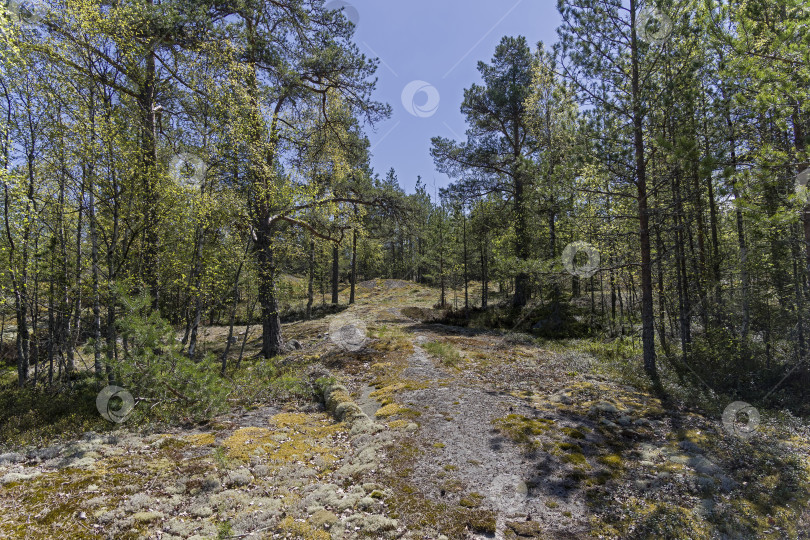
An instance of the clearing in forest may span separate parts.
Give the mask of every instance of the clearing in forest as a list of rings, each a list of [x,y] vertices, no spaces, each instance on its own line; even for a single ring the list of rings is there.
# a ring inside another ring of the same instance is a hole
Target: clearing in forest
[[[10,537],[47,538],[609,538],[801,538],[810,527],[808,507],[810,438],[799,435],[788,436],[782,423],[764,420],[756,436],[744,441],[725,432],[719,418],[622,382],[609,366],[586,353],[582,342],[540,343],[526,335],[426,323],[436,291],[404,282],[379,281],[360,288],[357,303],[336,316],[286,325],[285,331],[302,345],[278,360],[320,380],[317,388],[329,387],[326,406],[318,402],[258,404],[250,410],[234,411],[205,424],[144,433],[124,426],[106,433],[88,433],[83,439],[44,448],[20,449],[0,455],[0,534]],[[334,318],[366,328],[362,346],[346,350],[329,338]],[[221,332],[211,328],[208,335],[221,341]]]

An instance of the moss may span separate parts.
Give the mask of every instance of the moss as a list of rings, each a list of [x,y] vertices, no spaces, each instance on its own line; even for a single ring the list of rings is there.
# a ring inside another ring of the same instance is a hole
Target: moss
[[[458,351],[451,344],[435,341],[426,343],[423,347],[428,353],[435,357],[439,358],[442,364],[455,367],[461,362],[462,358]]]
[[[337,461],[332,445],[332,439],[341,429],[341,425],[332,423],[326,415],[320,414],[309,415],[296,413],[282,413],[271,418],[270,422],[281,428],[284,437],[279,437],[279,432],[264,428],[251,427],[239,429],[223,442],[227,457],[246,462],[254,455],[266,455],[273,460],[285,462],[300,460],[309,460],[319,457],[328,465]]]
[[[422,389],[429,387],[426,383],[419,383],[415,381],[407,380],[385,385],[380,385],[380,387],[370,393],[370,396],[378,401],[383,405],[387,405],[394,402],[394,398],[397,393]]]
[[[440,485],[441,489],[449,493],[457,493],[463,491],[464,484],[460,480],[456,479],[448,479]]]
[[[375,416],[382,418],[387,418],[399,414],[404,411],[408,410],[408,409],[398,404],[394,403],[390,403],[382,407],[376,411]]]
[[[565,452],[574,453],[582,453],[582,448],[578,444],[562,442],[563,443],[558,443],[558,448]]]
[[[445,448],[445,444],[440,442],[437,442],[433,444],[433,447],[438,449]]]
[[[158,520],[163,517],[163,513],[147,511],[145,512],[140,512],[133,514],[132,519],[136,522],[143,523],[147,523]]]
[[[701,446],[706,446],[710,443],[710,439],[707,434],[703,431],[695,429],[683,429],[675,432],[675,436],[677,439],[691,442]]]
[[[391,352],[402,352],[409,355],[413,353],[413,346],[409,337],[401,328],[395,326],[391,327],[385,325],[378,327],[369,329],[369,336],[377,339],[368,346],[382,353]]]
[[[112,507],[118,506],[124,498],[125,491],[133,485],[136,489],[144,483],[146,477],[103,469],[89,470],[67,468],[41,475],[21,483],[11,483],[0,488],[0,509],[5,517],[0,524],[0,536],[24,538],[101,538],[90,532],[75,518],[78,512],[92,508],[88,501],[98,496],[97,486],[103,486],[104,503]],[[25,507],[29,512],[19,512],[8,507],[10,501],[14,508]],[[91,493],[89,487],[94,486]]]
[[[496,532],[496,528],[497,524],[495,514],[482,512],[471,516],[467,520],[467,524],[470,530],[475,533],[489,535],[494,535]]]
[[[259,449],[263,454],[278,447],[273,436],[274,432],[266,428],[249,427],[239,429],[229,437],[223,441],[224,453],[227,458],[236,459],[247,462],[250,458]]]
[[[478,493],[474,492],[464,496],[459,500],[459,505],[468,508],[476,508],[480,506],[484,498],[483,496]]]
[[[493,424],[501,431],[517,442],[522,443],[527,443],[531,442],[533,436],[542,434],[552,428],[555,424],[554,420],[541,418],[536,419],[532,419],[516,414],[511,414],[503,418],[493,420]]]
[[[600,456],[598,459],[599,462],[609,467],[617,469],[623,467],[623,463],[621,455],[617,454],[608,454],[610,455]]]
[[[620,475],[614,471],[600,471],[586,481],[587,485],[591,486],[596,485],[602,485],[606,484],[609,480],[614,479],[619,477]]]
[[[307,522],[303,522],[295,521],[291,516],[287,516],[277,525],[277,529],[282,532],[294,535],[295,538],[299,538],[305,540],[331,540],[331,535]]]
[[[584,439],[585,436],[579,429],[567,427],[564,427],[560,430],[564,433],[569,437],[576,439]]]
[[[555,508],[559,507],[559,503],[555,502],[557,501],[550,500],[546,500],[545,502],[545,506],[551,509],[555,509]]]
[[[588,465],[587,461],[585,457],[582,453],[572,452],[562,457],[563,462],[575,465],[586,466]]]

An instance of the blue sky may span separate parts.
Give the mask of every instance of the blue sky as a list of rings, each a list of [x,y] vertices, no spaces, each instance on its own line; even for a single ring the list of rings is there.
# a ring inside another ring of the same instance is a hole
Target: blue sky
[[[445,186],[450,179],[436,171],[429,152],[431,136],[442,136],[461,139],[465,131],[464,119],[459,111],[464,89],[479,81],[476,65],[479,60],[490,61],[497,44],[504,35],[525,35],[531,44],[542,41],[548,46],[556,41],[555,30],[559,22],[555,0],[509,0],[472,2],[468,0],[337,0],[356,9],[357,23],[355,41],[366,55],[380,58],[376,99],[390,104],[394,110],[391,118],[367,131],[372,147],[372,167],[382,176],[392,167],[396,169],[400,184],[407,192],[412,193],[418,174],[433,189],[434,177],[437,188]],[[414,97],[403,104],[403,91],[407,88]],[[345,12],[352,19],[356,14],[348,7]]]

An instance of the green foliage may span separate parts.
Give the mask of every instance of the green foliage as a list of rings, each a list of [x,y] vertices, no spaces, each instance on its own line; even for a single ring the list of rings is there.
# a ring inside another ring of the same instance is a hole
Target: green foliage
[[[112,364],[117,383],[130,391],[137,399],[158,407],[150,410],[167,421],[178,415],[198,420],[207,418],[223,410],[228,391],[218,374],[218,365],[216,359],[210,355],[197,362],[185,355],[170,324],[149,306],[151,302],[147,294],[136,297],[124,297],[125,313],[118,321],[124,346],[119,361]]]
[[[438,341],[432,341],[423,345],[423,348],[430,354],[440,359],[443,364],[455,367],[461,360],[461,356],[456,348],[451,344]]]
[[[218,532],[217,539],[227,539],[232,537],[233,529],[231,523],[228,521],[223,521],[218,526]]]
[[[8,447],[45,446],[60,441],[80,438],[87,431],[99,432],[112,429],[115,425],[102,418],[96,407],[96,399],[99,389],[97,381],[88,375],[79,375],[68,388],[18,388],[16,381],[3,383],[0,387],[0,444]]]

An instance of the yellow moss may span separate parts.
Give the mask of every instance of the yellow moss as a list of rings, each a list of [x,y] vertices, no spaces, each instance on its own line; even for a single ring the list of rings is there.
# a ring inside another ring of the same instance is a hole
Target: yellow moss
[[[379,401],[384,406],[393,403],[395,394],[399,392],[415,390],[426,388],[428,384],[418,383],[415,381],[403,381],[383,386],[370,393],[369,396]]]
[[[294,535],[294,537],[306,540],[331,540],[331,535],[327,532],[316,528],[307,522],[296,521],[290,516],[286,516],[278,525],[278,529],[284,532]]]
[[[271,417],[270,422],[280,427],[297,427],[306,425],[309,419],[308,415],[301,413],[280,413]]]
[[[480,506],[484,498],[483,496],[477,493],[472,493],[462,497],[459,502],[459,505],[468,508],[476,508]]]
[[[371,370],[375,372],[383,372],[387,369],[393,366],[393,363],[389,362],[376,362],[378,363],[373,363],[371,366]]]
[[[610,467],[615,468],[622,468],[623,466],[621,455],[617,454],[609,454],[611,455],[600,456],[598,459],[599,462]]]
[[[176,464],[168,459],[164,457],[159,459],[146,462],[149,470],[153,473],[165,471],[174,469]]]
[[[322,457],[328,465],[338,460],[334,453],[334,446],[330,443],[331,437],[341,430],[343,424],[334,424],[323,414],[310,415],[299,413],[281,413],[271,418],[270,422],[279,427],[281,431],[255,427],[241,428],[223,442],[228,457],[247,462],[252,454],[267,454],[271,459],[279,461],[308,460],[318,456]]]
[[[704,445],[709,443],[709,438],[706,433],[700,430],[690,429],[685,430],[679,430],[675,435],[681,440],[685,440],[700,445]]]
[[[211,445],[215,444],[215,438],[214,434],[208,433],[202,433],[200,434],[194,434],[184,437],[185,440],[194,445],[201,446]]]
[[[562,461],[568,463],[576,465],[588,465],[587,461],[585,457],[582,453],[572,452],[562,457]]]
[[[406,420],[400,419],[397,420],[389,421],[387,425],[392,429],[398,429],[405,428],[410,422]]]
[[[239,429],[232,435],[223,441],[223,447],[225,447],[227,456],[230,458],[246,461],[259,449],[264,453],[277,447],[276,441],[272,437],[274,432],[266,428],[250,427]]]
[[[532,419],[516,414],[511,414],[503,418],[493,420],[493,424],[500,430],[507,434],[516,441],[525,443],[530,441],[532,437],[543,433],[551,428],[555,424],[554,420],[548,419]]]
[[[394,403],[389,403],[376,411],[375,416],[382,418],[386,418],[397,414],[408,409],[398,404]]]

